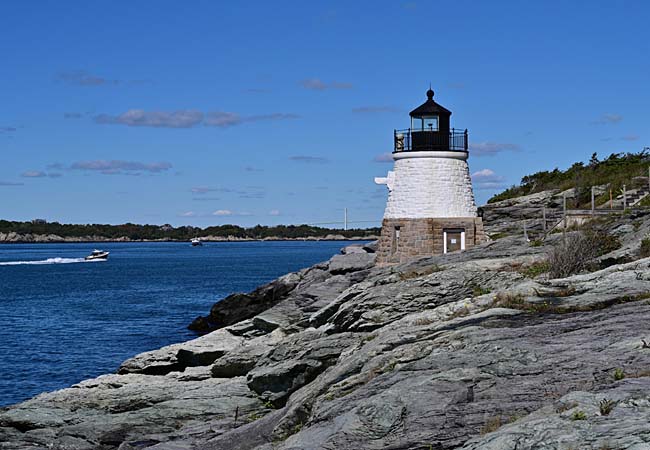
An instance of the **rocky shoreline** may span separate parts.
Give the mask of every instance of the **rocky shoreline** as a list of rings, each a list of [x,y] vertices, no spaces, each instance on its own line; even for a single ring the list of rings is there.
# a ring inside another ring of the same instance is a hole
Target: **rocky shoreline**
[[[57,235],[21,234],[12,232],[8,233],[0,233],[0,244],[27,243],[99,243],[122,242],[188,242],[185,240],[178,240],[167,238],[163,239],[149,240],[146,239],[138,240],[131,239],[127,237],[113,238],[108,238],[101,236],[63,237]],[[233,236],[224,237],[218,236],[198,236],[203,242],[246,242],[269,241],[369,241],[376,240],[378,236],[362,236],[348,237],[330,234],[330,235],[316,237],[290,238],[270,237],[263,239],[259,239],[241,238]]]
[[[235,294],[214,306],[207,316],[194,320],[193,328],[206,334],[195,339],[138,355],[124,362],[118,371],[0,410],[0,449],[61,449],[178,450],[187,449],[286,450],[309,449],[557,449],[649,449],[650,438],[650,336],[650,258],[639,257],[640,240],[650,233],[650,214],[621,217],[606,226],[621,242],[623,247],[598,259],[602,269],[554,280],[535,271],[550,249],[562,239],[561,234],[551,234],[545,241],[532,245],[519,235],[505,237],[459,253],[438,256],[392,267],[376,267],[373,247],[353,247],[321,264],[286,275],[248,294]]]

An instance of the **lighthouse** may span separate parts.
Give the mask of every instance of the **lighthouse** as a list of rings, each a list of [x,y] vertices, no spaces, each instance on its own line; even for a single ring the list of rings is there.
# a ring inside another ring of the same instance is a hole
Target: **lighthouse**
[[[378,263],[385,264],[405,262],[416,258],[464,250],[485,240],[482,221],[477,212],[468,165],[468,131],[450,128],[451,111],[433,101],[434,93],[430,88],[426,93],[427,99],[424,103],[410,112],[410,128],[403,130],[394,130],[393,170],[385,177],[375,178],[375,183],[387,185],[389,193],[383,220],[378,252]]]

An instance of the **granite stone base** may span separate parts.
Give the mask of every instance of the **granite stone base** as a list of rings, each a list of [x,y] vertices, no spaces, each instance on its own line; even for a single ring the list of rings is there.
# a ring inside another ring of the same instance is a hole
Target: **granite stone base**
[[[459,217],[461,218],[391,219],[383,219],[377,257],[377,263],[381,265],[402,263],[423,257],[439,254],[443,254],[445,250],[444,235],[445,230],[450,231],[465,231],[465,249],[486,241],[486,237],[483,227],[482,219],[478,217]]]

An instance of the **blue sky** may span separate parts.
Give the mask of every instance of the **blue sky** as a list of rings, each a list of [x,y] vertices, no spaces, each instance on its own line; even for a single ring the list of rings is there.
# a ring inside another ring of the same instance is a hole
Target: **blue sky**
[[[650,3],[643,1],[460,1],[256,2],[178,1],[34,2],[14,0],[0,4],[0,158],[0,218],[18,220],[38,218],[77,223],[168,223],[179,225],[314,223],[340,221],[347,206],[351,220],[361,226],[379,224],[385,203],[385,188],[372,182],[391,168],[384,155],[392,150],[392,129],[409,127],[408,112],[423,102],[431,81],[438,102],[453,111],[452,126],[470,129],[470,166],[479,203],[530,172],[567,166],[592,154],[639,150],[650,144],[648,121],[650,113]]]

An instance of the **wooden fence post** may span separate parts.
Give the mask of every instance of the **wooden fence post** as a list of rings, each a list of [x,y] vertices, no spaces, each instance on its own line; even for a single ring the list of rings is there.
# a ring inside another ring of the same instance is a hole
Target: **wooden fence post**
[[[566,245],[566,240],[567,220],[567,214],[566,197],[566,193],[564,193],[563,196],[563,240]]]

